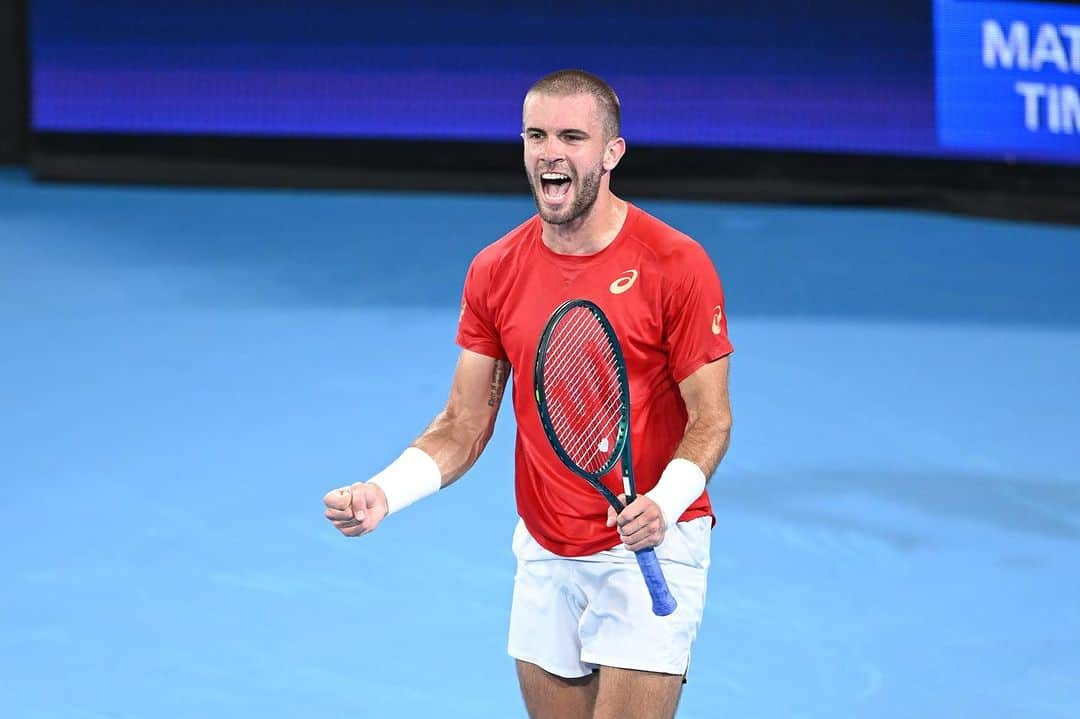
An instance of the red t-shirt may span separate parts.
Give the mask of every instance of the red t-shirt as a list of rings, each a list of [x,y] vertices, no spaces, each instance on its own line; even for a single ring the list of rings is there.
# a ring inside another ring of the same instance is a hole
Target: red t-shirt
[[[541,241],[541,219],[536,215],[475,256],[465,282],[457,342],[461,347],[493,358],[509,360],[513,371],[513,401],[517,424],[515,486],[518,512],[532,536],[546,549],[562,556],[584,556],[619,545],[616,530],[606,527],[607,501],[560,462],[544,435],[534,397],[533,368],[540,335],[553,310],[567,299],[581,298],[595,302],[609,318],[621,343],[627,365],[631,402],[631,438],[636,489],[640,495],[654,487],[683,437],[688,415],[677,384],[707,363],[731,353],[721,283],[707,254],[697,242],[630,204],[625,222],[612,244],[594,255],[578,256],[556,254]],[[691,504],[678,521],[713,515],[707,491]],[[624,491],[618,467],[602,479],[618,495]]]

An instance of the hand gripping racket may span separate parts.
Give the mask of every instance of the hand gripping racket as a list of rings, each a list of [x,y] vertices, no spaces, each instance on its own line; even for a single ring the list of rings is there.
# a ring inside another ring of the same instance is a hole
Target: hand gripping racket
[[[631,458],[629,389],[625,359],[611,324],[598,306],[586,300],[576,299],[565,302],[556,309],[546,324],[539,343],[534,372],[535,392],[541,423],[557,456],[573,472],[587,481],[620,513],[625,507],[616,496],[600,479],[620,462],[627,504],[636,498]],[[676,601],[670,592],[654,550],[650,548],[635,553],[653,602],[653,613],[666,617],[676,609]]]

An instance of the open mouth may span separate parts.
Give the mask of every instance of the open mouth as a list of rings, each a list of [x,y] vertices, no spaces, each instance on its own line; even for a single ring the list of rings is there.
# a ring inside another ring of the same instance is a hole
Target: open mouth
[[[564,200],[568,194],[571,186],[571,180],[570,176],[563,173],[551,172],[546,172],[541,174],[540,181],[543,197],[549,202],[558,203]]]

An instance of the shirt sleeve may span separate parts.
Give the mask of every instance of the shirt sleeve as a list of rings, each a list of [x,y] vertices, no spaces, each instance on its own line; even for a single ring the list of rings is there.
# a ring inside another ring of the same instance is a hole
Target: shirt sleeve
[[[681,382],[704,365],[732,353],[733,347],[728,337],[727,319],[721,281],[707,253],[698,243],[690,243],[686,251],[675,256],[669,272],[669,283],[664,302],[665,335],[673,380]]]
[[[474,259],[467,273],[463,290],[456,341],[460,347],[495,359],[507,359],[489,302],[490,274],[485,271],[479,257]]]

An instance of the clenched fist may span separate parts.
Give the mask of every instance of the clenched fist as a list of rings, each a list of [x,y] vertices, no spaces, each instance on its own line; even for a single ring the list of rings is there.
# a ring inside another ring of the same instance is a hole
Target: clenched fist
[[[360,482],[348,486],[332,490],[324,496],[323,501],[326,507],[325,515],[343,535],[351,537],[361,536],[374,530],[388,513],[387,499],[381,487],[375,484]]]

